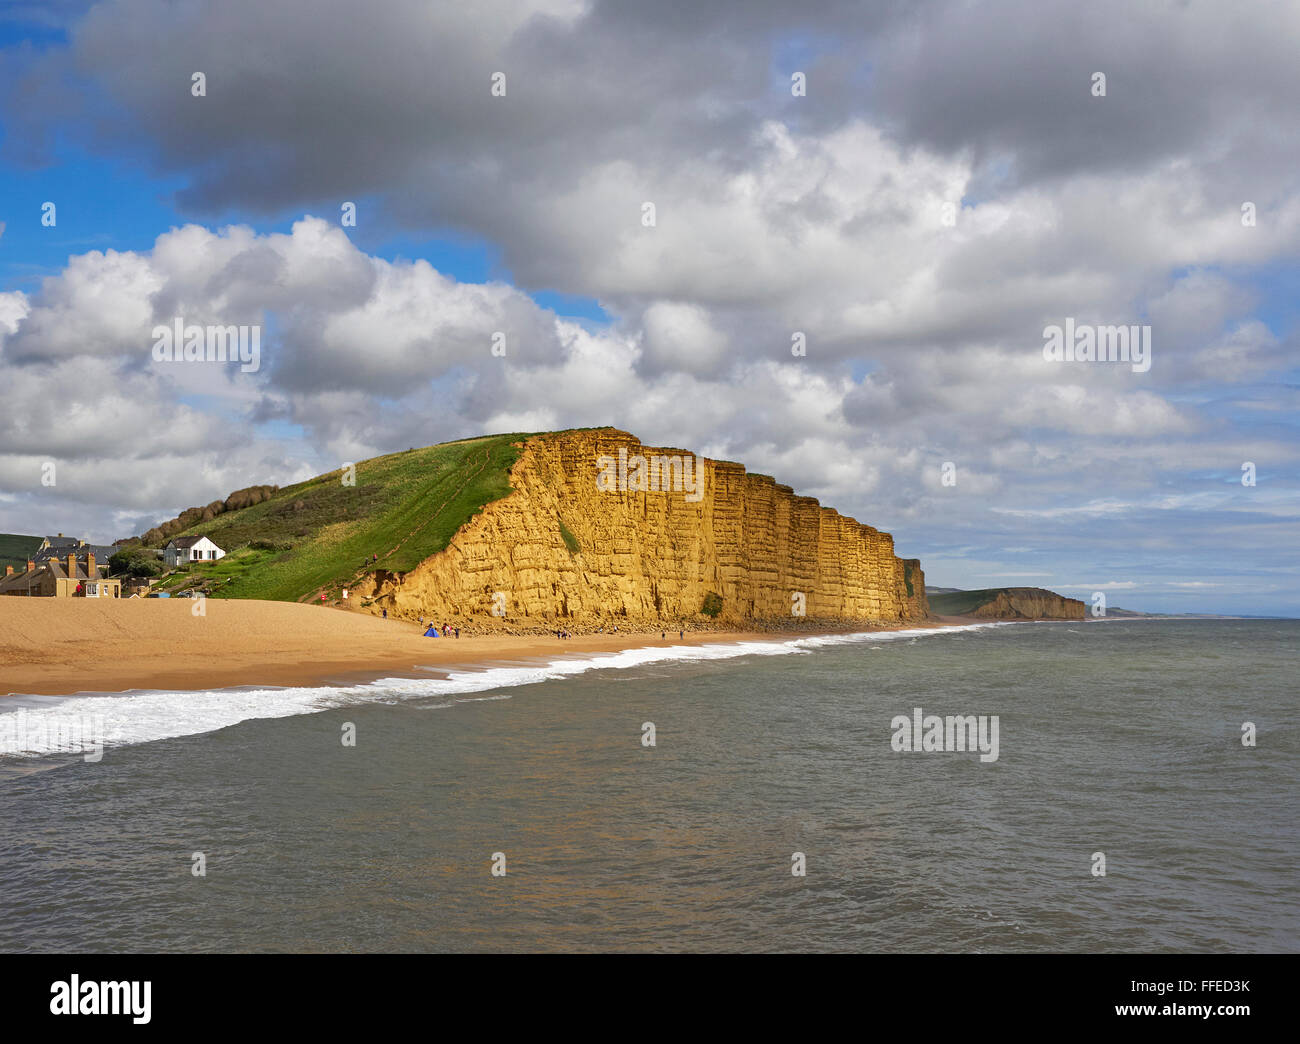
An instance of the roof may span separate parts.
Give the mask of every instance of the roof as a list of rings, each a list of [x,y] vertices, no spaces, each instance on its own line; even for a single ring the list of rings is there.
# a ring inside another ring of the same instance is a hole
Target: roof
[[[26,590],[38,583],[42,573],[48,572],[57,579],[67,578],[66,563],[60,559],[52,559],[37,566],[32,571],[17,572],[11,576],[0,577],[0,595],[10,590]],[[76,565],[74,580],[84,581],[89,579],[83,562]],[[101,581],[107,578],[103,571],[105,567],[97,562],[95,579]]]
[[[74,541],[72,545],[57,547],[40,548],[32,555],[32,561],[38,565],[53,559],[65,559],[68,553],[75,553],[79,559],[84,559],[87,553],[94,553],[97,563],[107,563],[110,557],[120,549],[113,546],[82,544]]]
[[[35,582],[38,570],[34,570],[29,573],[25,571],[21,573],[16,573],[11,576],[0,577],[0,595],[11,589],[26,590]]]
[[[187,549],[192,547],[201,541],[208,538],[202,534],[198,536],[191,536],[176,538],[169,543],[179,549]]]
[[[69,577],[65,559],[53,559],[38,566],[36,571],[48,568],[55,577],[60,579]],[[92,579],[87,573],[86,567],[87,563],[83,560],[75,563],[75,571],[70,578],[80,580]],[[95,579],[102,579],[108,564],[97,562]]]
[[[65,562],[58,559],[52,559],[44,564],[44,568],[49,569],[56,578],[69,578],[77,580],[83,580],[88,579],[85,569],[80,563],[75,563],[75,569],[71,574],[67,571]]]
[[[41,549],[54,548],[61,548],[72,549],[80,546],[81,542],[78,538],[72,537],[66,537],[61,535],[51,536],[44,536],[44,543]]]

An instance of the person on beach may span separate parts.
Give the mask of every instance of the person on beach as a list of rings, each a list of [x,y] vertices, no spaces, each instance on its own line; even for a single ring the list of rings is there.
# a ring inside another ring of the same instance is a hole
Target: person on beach
[[[428,628],[424,633],[424,637],[439,637],[440,635],[431,623]]]
[[[388,617],[387,610],[385,607],[382,611],[382,616],[385,621]]]

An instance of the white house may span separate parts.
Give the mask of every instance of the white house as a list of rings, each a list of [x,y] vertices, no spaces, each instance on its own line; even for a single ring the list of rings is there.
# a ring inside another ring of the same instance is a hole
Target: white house
[[[225,552],[205,536],[173,538],[164,549],[164,560],[169,567],[175,567],[183,563],[215,561],[224,557]]]

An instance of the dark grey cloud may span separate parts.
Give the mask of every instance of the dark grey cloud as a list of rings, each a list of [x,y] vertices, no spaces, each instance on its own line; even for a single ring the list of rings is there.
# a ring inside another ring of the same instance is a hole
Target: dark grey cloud
[[[1300,107],[1300,85],[1291,63],[1300,16],[1294,4],[1267,4],[1248,11],[1192,0],[1135,5],[1114,0],[1085,4],[996,2],[948,5],[915,31],[894,36],[876,66],[874,111],[904,140],[946,151],[970,150],[979,165],[1008,163],[1021,182],[1091,173],[1138,172],[1160,162],[1188,156],[1219,160],[1239,172],[1253,168],[1257,157],[1273,157],[1267,166],[1275,167],[1280,142],[1274,130]],[[1093,73],[1106,74],[1106,97],[1092,96]],[[1294,140],[1281,150],[1295,158]]]
[[[253,482],[286,481],[369,455],[479,432],[616,423],[652,440],[735,458],[898,534],[901,551],[936,557],[930,579],[979,585],[979,572],[1058,570],[1045,583],[1192,583],[1230,540],[1262,541],[1242,577],[1270,556],[1294,592],[1297,561],[1282,535],[1297,513],[1295,448],[1294,335],[1263,323],[1250,277],[1295,254],[1300,240],[1294,4],[1238,12],[1205,3],[768,2],[393,2],[109,0],[73,18],[68,49],[8,53],[0,74],[9,159],[38,162],[57,134],[175,179],[181,211],[205,223],[319,215],[284,237],[190,227],[165,236],[149,255],[82,255],[30,298],[0,294],[3,364],[33,390],[88,362],[116,366],[129,393],[83,402],[75,426],[46,411],[0,423],[0,529],[15,529],[43,494],[29,487],[43,453],[72,465],[58,497],[103,520],[139,517],[147,502],[178,509]],[[455,231],[488,241],[517,285],[598,297],[615,322],[581,331],[504,284],[460,284],[425,265],[381,261],[354,247],[336,223],[342,200],[362,205],[354,241]],[[179,313],[196,322],[267,321],[266,369],[254,379],[194,380],[141,365],[142,328]],[[1152,322],[1158,355],[1151,374],[1043,366],[1041,329],[1068,316],[1099,323]],[[104,460],[92,445],[106,424],[132,434],[142,453]],[[1268,484],[1248,493],[1235,480],[1242,459],[1257,461]],[[959,463],[959,487],[937,485],[942,460]],[[1241,226],[1241,201],[1259,204],[1259,227]],[[791,97],[789,75],[807,73],[808,97]],[[807,334],[808,356],[790,356],[791,332]],[[1088,93],[1093,71],[1107,73],[1107,97]],[[207,97],[190,96],[193,71],[207,74]],[[491,97],[490,76],[506,73],[507,98]],[[941,207],[966,199],[951,225],[939,221]],[[658,208],[653,230],[639,224],[644,201]],[[506,333],[506,357],[489,354],[496,331]]]

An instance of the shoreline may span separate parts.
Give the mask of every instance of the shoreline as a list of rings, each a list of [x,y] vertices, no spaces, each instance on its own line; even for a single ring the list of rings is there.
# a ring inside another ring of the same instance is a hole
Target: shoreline
[[[207,600],[204,616],[194,617],[190,603],[165,600],[95,601],[0,598],[0,698],[122,693],[134,690],[185,691],[258,687],[289,688],[354,685],[386,678],[436,678],[442,669],[475,670],[519,660],[529,664],[566,657],[640,649],[782,641],[832,635],[921,630],[993,622],[963,617],[943,617],[895,624],[742,630],[671,631],[664,639],[651,630],[580,634],[563,640],[547,634],[479,634],[457,638],[424,638],[420,624],[295,603]]]

